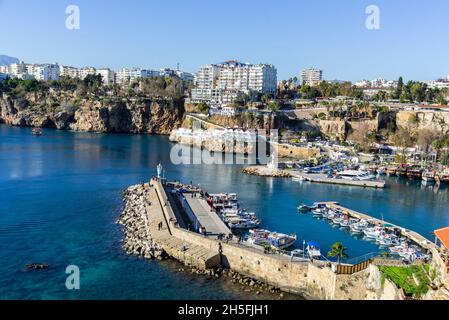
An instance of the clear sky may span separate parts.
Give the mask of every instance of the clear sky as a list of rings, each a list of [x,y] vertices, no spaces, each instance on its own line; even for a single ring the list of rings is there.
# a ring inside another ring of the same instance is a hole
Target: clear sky
[[[108,0],[0,0],[0,53],[17,57],[27,62],[57,62],[70,65],[119,68],[123,67],[138,66],[150,68],[175,67],[179,61],[182,70],[195,72],[200,65],[232,59],[255,63],[272,63],[277,67],[279,79],[285,79],[299,74],[301,68],[313,66],[323,69],[325,79],[359,80],[364,78],[371,79],[381,76],[391,80],[402,75],[407,79],[428,80],[449,75],[449,0],[443,0],[258,0],[164,0]],[[66,15],[65,10],[69,4],[78,5],[81,11],[80,30],[68,30],[65,26]],[[365,8],[373,3],[380,8],[380,30],[368,30],[365,26]]]

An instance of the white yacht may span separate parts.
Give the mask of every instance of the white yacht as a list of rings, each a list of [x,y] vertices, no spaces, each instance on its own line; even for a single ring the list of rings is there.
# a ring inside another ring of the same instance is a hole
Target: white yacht
[[[343,170],[345,171],[338,172],[336,175],[337,178],[339,178],[347,180],[357,180],[362,181],[371,180],[375,180],[376,176],[371,174],[367,171],[351,170]]]

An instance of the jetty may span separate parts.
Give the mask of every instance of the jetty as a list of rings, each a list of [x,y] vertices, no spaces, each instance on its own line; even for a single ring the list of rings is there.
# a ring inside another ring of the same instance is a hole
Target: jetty
[[[216,276],[220,274],[230,274],[233,282],[240,278],[240,283],[250,286],[262,285],[269,287],[315,299],[379,299],[385,295],[381,286],[375,283],[381,283],[380,276],[373,255],[355,264],[343,264],[339,265],[335,262],[297,257],[283,251],[269,252],[257,246],[252,246],[233,237],[231,231],[207,202],[207,194],[202,190],[189,185],[183,185],[178,182],[169,182],[164,178],[157,177],[149,182],[130,187],[125,193],[125,209],[118,221],[125,227],[125,238],[122,245],[128,253],[150,259],[169,257],[177,260],[196,273]],[[432,243],[417,233],[389,224],[391,228],[398,227],[408,237],[423,247],[436,249]],[[368,219],[385,226],[386,222],[343,207],[334,202],[324,202],[328,206],[337,208],[355,217]],[[353,290],[342,290],[349,281],[353,284]],[[376,279],[373,285],[366,286],[368,277]]]
[[[317,183],[321,183],[341,185],[361,187],[370,188],[385,188],[386,182],[382,180],[357,180],[339,179],[331,177],[325,174],[311,174],[296,172],[292,172],[291,175],[293,178],[302,179],[306,181]]]
[[[373,224],[387,229],[394,230],[399,230],[402,236],[414,242],[422,248],[426,250],[427,252],[431,252],[438,248],[434,243],[430,241],[426,238],[418,233],[412,230],[407,229],[384,220],[379,219],[363,213],[358,212],[342,206],[337,202],[318,202],[317,205],[324,205],[329,208],[339,210],[345,214],[353,218],[362,219],[368,221]]]
[[[298,170],[290,169],[292,170],[284,170],[272,168],[265,166],[248,166],[242,170],[242,173],[250,175],[265,177],[292,178],[304,181],[315,183],[331,184],[349,186],[368,188],[376,188],[380,189],[386,187],[386,182],[383,180],[357,180],[339,179],[334,177],[330,177],[325,174],[319,174],[305,173]]]

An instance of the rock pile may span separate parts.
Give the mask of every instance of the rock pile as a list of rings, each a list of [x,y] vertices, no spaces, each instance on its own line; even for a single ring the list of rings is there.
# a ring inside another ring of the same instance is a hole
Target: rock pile
[[[165,253],[161,247],[156,243],[152,239],[146,214],[146,206],[150,205],[147,200],[147,196],[149,191],[148,186],[142,185],[136,185],[128,188],[123,194],[125,207],[117,222],[124,227],[124,231],[125,237],[123,241],[123,248],[128,254],[146,258],[147,259],[161,259],[165,258]]]

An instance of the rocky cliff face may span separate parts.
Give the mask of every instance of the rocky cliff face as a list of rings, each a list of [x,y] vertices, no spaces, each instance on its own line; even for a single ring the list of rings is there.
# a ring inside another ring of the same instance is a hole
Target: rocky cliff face
[[[0,121],[15,126],[31,126],[53,128],[64,130],[99,132],[132,133],[145,134],[161,134],[168,135],[174,129],[181,125],[184,112],[183,101],[140,99],[129,100],[109,99],[79,99],[74,103],[68,103],[62,99],[47,99],[39,101],[31,96],[22,98],[3,96],[0,100]]]

